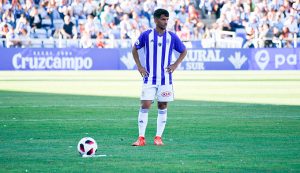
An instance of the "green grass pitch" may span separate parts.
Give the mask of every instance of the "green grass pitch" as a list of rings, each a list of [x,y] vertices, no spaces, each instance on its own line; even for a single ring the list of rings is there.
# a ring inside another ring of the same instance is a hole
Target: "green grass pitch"
[[[167,124],[163,138],[165,146],[159,147],[153,145],[153,139],[156,129],[156,122],[157,110],[155,102],[149,114],[149,120],[146,135],[147,145],[143,147],[133,147],[129,145],[137,139],[138,132],[137,125],[137,115],[139,107],[139,96],[141,84],[139,75],[137,71],[46,72],[19,72],[0,72],[0,172],[177,172],[300,172],[300,71],[236,71],[228,72],[224,71],[196,72],[176,71],[174,84],[176,100],[169,104]],[[98,154],[106,154],[106,157],[88,158],[81,158],[77,151],[77,144],[80,139],[86,136],[94,137],[99,146]]]

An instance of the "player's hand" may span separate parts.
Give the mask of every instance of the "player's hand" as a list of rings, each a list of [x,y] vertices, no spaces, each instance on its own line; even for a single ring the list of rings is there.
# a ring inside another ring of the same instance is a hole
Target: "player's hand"
[[[138,70],[140,73],[142,77],[148,77],[149,76],[149,72],[143,67],[139,67]]]
[[[166,68],[166,70],[168,73],[173,73],[177,67],[175,64],[172,64],[170,65]]]

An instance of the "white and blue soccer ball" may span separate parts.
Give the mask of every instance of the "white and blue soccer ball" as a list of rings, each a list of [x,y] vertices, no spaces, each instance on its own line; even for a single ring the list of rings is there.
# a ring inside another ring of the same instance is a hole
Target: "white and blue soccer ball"
[[[85,157],[87,156],[91,156],[95,155],[96,152],[98,148],[96,141],[93,138],[89,137],[86,137],[82,138],[79,142],[77,147],[78,151],[79,152],[81,156]]]

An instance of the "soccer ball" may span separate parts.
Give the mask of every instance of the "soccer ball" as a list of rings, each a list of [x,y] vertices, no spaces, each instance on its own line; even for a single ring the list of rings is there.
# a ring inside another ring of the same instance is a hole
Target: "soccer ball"
[[[95,154],[97,150],[97,144],[95,140],[93,138],[89,137],[85,137],[81,139],[78,144],[77,149],[78,147],[78,152],[79,152],[81,156],[90,156],[95,155]]]

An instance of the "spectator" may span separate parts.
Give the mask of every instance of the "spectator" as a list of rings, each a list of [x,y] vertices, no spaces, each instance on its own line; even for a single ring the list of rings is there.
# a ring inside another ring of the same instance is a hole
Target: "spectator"
[[[23,48],[30,47],[31,42],[30,39],[28,31],[27,32],[26,28],[22,28],[20,32],[21,32],[21,33],[18,38],[18,40],[19,40],[17,44],[18,44],[18,46]]]
[[[149,23],[150,28],[151,26],[151,14],[153,13],[155,6],[155,2],[151,0],[146,0],[143,5],[142,15],[146,17]]]
[[[94,20],[94,16],[90,14],[90,16],[89,14],[85,25],[85,31],[87,31],[90,35],[91,38],[96,38],[96,36],[99,30],[100,30],[98,26],[95,22]]]
[[[183,5],[180,9],[180,11],[177,15],[177,17],[180,22],[180,23],[184,23],[187,22],[188,16],[188,15],[185,10],[186,7],[184,6]]]
[[[77,31],[75,25],[72,23],[69,15],[66,15],[64,18],[64,22],[63,29],[61,29],[61,33],[63,37],[64,38],[69,39],[73,39],[71,38],[76,39],[77,37]]]
[[[21,4],[19,0],[12,0],[12,2],[11,6],[12,4],[11,8],[13,12],[15,19],[16,19],[20,18],[21,14],[25,12],[24,11]]]
[[[125,0],[120,2],[120,7],[124,13],[128,15],[128,16],[131,15],[132,11],[133,13],[133,9],[134,5],[133,2],[132,2],[128,0]]]
[[[217,18],[216,24],[217,24],[219,29],[228,31],[231,30],[228,19],[227,18],[226,14],[222,13],[220,18],[218,20]]]
[[[9,31],[6,36],[6,46],[7,48],[11,48],[18,47],[20,44],[19,39],[18,41],[18,36],[15,32],[15,30],[12,26],[9,30]]]
[[[286,48],[291,48],[292,46],[293,35],[291,34],[288,27],[286,26],[284,26],[282,30],[282,32],[279,38],[280,38],[281,42],[282,42],[282,46]]]
[[[281,33],[279,29],[277,27],[273,27],[273,31],[272,44],[273,46],[271,47],[276,47],[281,48],[281,44],[280,37]]]
[[[259,39],[258,43],[258,47],[262,48],[265,47],[272,47],[272,43],[271,39],[272,35],[272,30],[271,32],[270,27],[268,23],[264,23],[259,29],[259,33],[258,37]]]
[[[120,23],[120,32],[121,30],[120,35],[121,39],[126,39],[131,38],[131,34],[132,28],[133,30],[132,24],[129,18],[128,14],[124,14],[122,19]]]
[[[6,23],[9,23],[11,26],[15,26],[15,18],[13,13],[11,9],[7,9],[3,15],[2,17],[2,21]]]
[[[81,38],[81,34],[85,31],[85,22],[81,22],[83,21],[79,22],[78,30],[77,35],[80,39]]]
[[[82,4],[81,0],[77,0],[73,1],[70,8],[70,13],[72,17],[73,15],[78,22],[78,19],[86,19],[86,15],[84,14],[83,7],[83,2]]]
[[[103,27],[109,27],[113,22],[114,24],[114,17],[112,13],[111,12],[111,8],[109,6],[105,6],[104,9],[104,10],[100,15],[101,23]]]
[[[297,34],[299,31],[298,25],[295,15],[291,14],[286,18],[288,19],[284,22],[284,26],[288,27],[288,28],[290,32],[290,33],[295,34]]]
[[[25,11],[25,16],[28,17],[31,10],[35,5],[33,1],[34,0],[25,0],[25,4],[23,5],[24,13]]]
[[[244,6],[244,9],[241,14],[241,20],[244,22],[248,22],[250,17],[251,11],[251,9],[249,5],[248,4],[244,4],[243,8]]]
[[[34,7],[30,13],[30,25],[32,29],[34,29],[38,28],[38,29],[42,27],[42,18],[40,13],[39,15],[38,8],[39,7]]]
[[[220,30],[227,30],[234,31],[238,28],[250,28],[254,29],[253,35],[255,40],[259,40],[263,38],[268,24],[269,32],[275,27],[279,32],[283,31],[283,27],[287,27],[289,31],[287,35],[294,34],[300,35],[299,28],[300,30],[300,7],[299,0],[276,0],[272,1],[266,0],[261,1],[255,0],[204,0],[198,1],[184,0],[186,1],[172,0],[155,1],[147,0],[142,1],[138,0],[131,1],[127,0],[122,1],[116,0],[103,0],[99,1],[85,0],[17,0],[0,0],[0,23],[9,23],[9,26],[15,27],[16,34],[27,33],[28,36],[34,37],[34,28],[47,29],[51,29],[54,33],[64,33],[59,29],[59,32],[54,32],[56,29],[63,27],[59,20],[65,15],[69,16],[70,21],[74,21],[75,28],[69,26],[71,22],[67,25],[64,22],[65,29],[69,28],[69,35],[63,34],[65,38],[81,38],[77,35],[83,34],[83,30],[89,33],[91,37],[96,38],[100,30],[104,39],[127,39],[129,38],[134,39],[136,34],[147,29],[153,24],[153,20],[152,16],[154,9],[160,6],[168,8],[170,12],[169,26],[168,30],[175,30],[175,32],[182,32],[182,37],[192,39],[200,39],[206,35],[212,37],[218,36]],[[202,23],[200,14],[200,10],[204,10],[204,16],[208,16],[209,11],[216,14],[216,21],[212,18],[206,20],[208,24]],[[115,44],[115,40],[110,42],[106,41],[106,47],[110,47],[121,44]],[[268,44],[261,42],[259,46],[268,46]],[[189,29],[189,37],[187,33],[183,28]],[[100,24],[94,17],[97,14]],[[202,9],[195,9],[199,4]],[[211,31],[203,33],[210,27]],[[238,30],[241,35],[242,29]],[[178,17],[181,22],[177,22]],[[22,31],[23,27],[27,31]],[[88,18],[94,18],[90,21]],[[209,25],[213,25],[212,29]],[[78,26],[78,33],[76,32]],[[285,38],[283,42],[285,45]],[[287,42],[288,46],[291,44]]]
[[[220,16],[221,14],[221,8],[223,7],[224,3],[224,1],[222,0],[216,0],[213,4],[213,10],[215,14],[217,20]]]
[[[179,38],[180,38],[185,41],[188,40],[192,39],[191,38],[190,31],[188,24],[184,24],[180,32],[178,32],[178,34]]]
[[[240,17],[239,15],[235,15],[237,16],[233,16],[232,19],[232,20],[229,24],[229,26],[230,30],[235,32],[236,30],[237,29],[244,28],[244,27],[241,22]]]
[[[207,18],[207,16],[210,16],[212,12],[213,8],[212,9],[213,5],[212,0],[201,0],[199,6],[199,7],[201,10],[201,15],[203,19]]]
[[[115,25],[119,25],[122,17],[124,14],[124,13],[120,6],[119,5],[115,5],[114,12],[114,23]]]
[[[7,34],[8,34],[10,29],[11,29],[11,27],[8,23],[2,22],[0,25],[0,38],[6,38]]]
[[[137,12],[134,11],[132,14],[132,20],[134,27],[140,30],[140,31],[144,31],[150,27],[148,21],[145,17],[146,16],[140,15],[142,16],[138,16]]]
[[[6,11],[11,8],[11,6],[10,1],[6,0],[0,0],[0,12],[2,13]]]
[[[198,22],[194,28],[194,32],[193,32],[194,34],[193,35],[194,39],[198,40],[202,39],[205,32],[205,27],[204,23],[200,22]]]
[[[96,2],[97,1],[90,0],[86,0],[86,2],[84,4],[83,10],[85,15],[87,16],[91,14],[96,14],[96,12],[98,5]]]
[[[102,32],[98,32],[96,40],[96,46],[99,48],[104,48],[105,47],[104,40],[103,42],[104,37]]]
[[[61,18],[64,18],[64,16],[71,14],[71,8],[68,4],[68,0],[61,0],[61,5],[59,5],[58,10],[59,13]]]
[[[200,18],[199,14],[195,8],[191,3],[188,7],[188,22],[194,24],[198,24],[196,23],[200,22]]]
[[[276,13],[275,16],[275,20],[273,21],[274,20],[270,21],[272,20],[268,20],[271,25],[273,24],[272,28],[273,27],[277,27],[280,31],[281,29],[282,31],[283,25],[282,21],[281,16],[283,16],[278,13]]]
[[[174,7],[172,5],[167,8],[163,8],[165,9],[168,9],[169,13],[169,18],[168,23],[167,30],[174,31],[173,29],[175,24],[176,12],[175,14]]]
[[[180,19],[179,21],[178,17],[176,20],[175,18],[174,31],[175,31],[178,36],[180,32],[181,32],[183,24],[181,21]]]
[[[80,41],[80,47],[83,48],[92,48],[93,46],[93,45],[90,35],[87,31],[84,31],[82,34]]]
[[[23,13],[18,21],[17,21],[15,30],[16,34],[19,34],[17,35],[21,34],[21,30],[24,29],[26,29],[26,33],[27,33],[29,37],[31,30],[31,28],[27,18],[26,17],[24,13]]]
[[[254,39],[255,39],[255,29],[252,27],[248,26],[247,28],[246,26],[246,35],[247,33],[246,38],[246,42],[243,47],[246,48],[252,48],[257,47],[256,43]]]
[[[120,30],[117,25],[113,24],[112,24],[108,30],[108,32],[103,33],[103,37],[105,38],[114,39],[120,39]]]
[[[56,0],[49,0],[48,2],[44,4],[45,6],[45,8],[49,17],[50,17],[51,23],[51,27],[54,27],[54,19],[61,19],[61,18],[57,9],[57,7]]]

